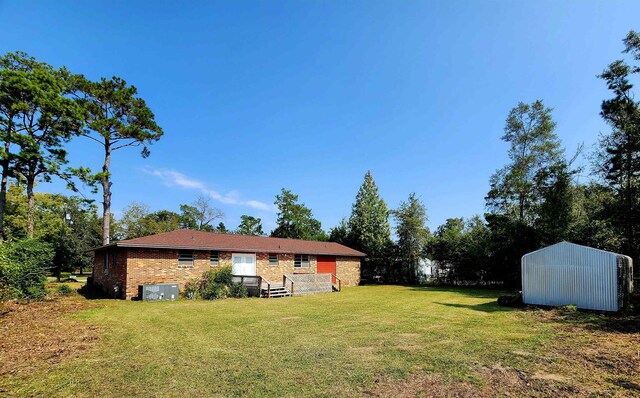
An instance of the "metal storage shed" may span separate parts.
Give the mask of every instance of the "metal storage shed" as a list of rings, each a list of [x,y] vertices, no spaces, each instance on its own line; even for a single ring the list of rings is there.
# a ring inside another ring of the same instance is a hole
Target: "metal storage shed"
[[[550,306],[575,305],[579,308],[595,310],[618,311],[624,307],[627,302],[632,289],[632,259],[627,256],[566,242],[561,242],[527,254],[522,257],[522,294],[524,303]]]

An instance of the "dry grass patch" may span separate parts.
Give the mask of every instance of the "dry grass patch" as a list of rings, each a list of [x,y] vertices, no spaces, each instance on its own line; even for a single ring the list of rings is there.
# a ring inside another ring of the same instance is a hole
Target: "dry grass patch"
[[[56,364],[66,359],[72,358],[93,347],[100,333],[101,327],[70,318],[66,315],[77,313],[94,306],[82,297],[70,297],[63,299],[56,299],[39,302],[20,303],[12,301],[0,304],[0,377],[9,377],[19,375],[25,375],[41,369],[46,365]]]

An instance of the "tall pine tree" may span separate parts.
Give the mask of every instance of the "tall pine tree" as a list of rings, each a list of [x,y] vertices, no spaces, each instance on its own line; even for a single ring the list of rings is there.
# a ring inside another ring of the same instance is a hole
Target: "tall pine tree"
[[[406,201],[401,202],[397,210],[392,211],[397,223],[396,230],[398,238],[397,247],[397,251],[400,262],[400,267],[392,272],[395,276],[395,280],[402,282],[408,282],[413,283],[417,282],[417,271],[420,259],[423,258],[426,241],[429,235],[429,229],[425,226],[428,219],[425,206],[415,194],[411,193]]]
[[[103,78],[98,82],[91,81],[80,75],[75,77],[76,93],[77,99],[84,109],[86,125],[82,135],[97,143],[104,151],[102,171],[91,175],[85,175],[85,181],[95,186],[97,184],[102,187],[103,201],[103,244],[109,244],[111,235],[110,231],[111,217],[112,185],[111,163],[113,152],[117,150],[129,147],[142,147],[141,154],[144,158],[149,156],[148,146],[160,139],[164,132],[155,121],[155,116],[143,99],[139,97],[136,87],[128,85],[125,80],[115,77],[109,79]]]
[[[366,172],[364,181],[359,190],[352,208],[352,213],[348,221],[349,239],[354,248],[366,254],[365,260],[362,266],[362,278],[371,278],[375,275],[386,274],[388,267],[389,250],[392,245],[389,218],[389,211],[385,202],[379,195],[377,186],[370,171]]]
[[[616,60],[599,77],[606,81],[608,87],[613,93],[613,97],[602,102],[601,115],[612,128],[612,132],[601,139],[600,148],[595,164],[596,170],[614,192],[614,200],[608,208],[607,214],[612,218],[613,224],[621,227],[620,235],[622,239],[621,250],[636,259],[640,256],[638,245],[640,238],[640,173],[640,102],[635,100],[631,78],[640,74],[640,64],[630,65],[625,60]],[[625,52],[631,54],[634,61],[640,61],[640,33],[631,30],[624,40]]]
[[[298,195],[293,194],[291,191],[283,188],[280,195],[276,195],[275,205],[278,207],[277,227],[271,233],[272,237],[301,239],[310,240],[327,240],[327,234],[322,230],[320,221],[314,218],[311,210],[302,203],[298,203]]]

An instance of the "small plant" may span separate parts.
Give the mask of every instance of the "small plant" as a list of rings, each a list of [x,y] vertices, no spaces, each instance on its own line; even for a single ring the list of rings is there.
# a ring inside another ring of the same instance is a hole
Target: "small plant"
[[[64,284],[57,286],[56,293],[57,293],[62,296],[69,296],[73,294],[73,289],[71,289],[68,285]]]

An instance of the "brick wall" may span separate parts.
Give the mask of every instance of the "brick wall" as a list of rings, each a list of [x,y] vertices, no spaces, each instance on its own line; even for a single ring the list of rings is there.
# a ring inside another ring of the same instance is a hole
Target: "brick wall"
[[[360,258],[356,257],[336,257],[336,274],[341,280],[342,286],[355,286],[359,285],[361,276],[360,271]]]
[[[120,298],[124,298],[124,290],[126,282],[127,249],[122,248],[110,248],[112,249],[103,250],[96,252],[94,259],[93,278],[94,282],[102,288],[109,297]],[[108,259],[108,263],[105,265],[105,255]]]
[[[194,251],[194,258],[193,265],[178,265],[178,250],[166,249],[136,249],[129,249],[127,272],[126,293],[126,298],[130,299],[138,295],[138,286],[142,284],[151,283],[179,283],[181,291],[184,287],[184,285],[188,280],[199,278],[206,271],[211,270],[210,251]],[[220,253],[220,264],[231,265],[230,254],[228,259]]]
[[[277,254],[278,258],[278,265],[269,265],[269,253],[257,253],[256,257],[257,263],[257,274],[262,276],[270,282],[275,283],[282,283],[283,275],[285,274],[316,273],[317,267],[317,257],[309,254],[309,266],[295,268],[294,263],[294,254]]]
[[[210,251],[194,251],[194,258],[193,265],[178,265],[178,250],[167,249],[119,248],[117,255],[117,263],[115,271],[110,268],[108,275],[104,274],[103,266],[104,262],[104,251],[96,252],[94,263],[94,281],[108,291],[112,291],[115,285],[120,286],[121,298],[131,299],[138,296],[138,286],[147,283],[179,283],[181,291],[188,279],[199,278],[206,271],[212,269],[210,258]],[[317,267],[317,257],[309,254],[309,267],[294,268],[294,254],[278,254],[278,265],[269,265],[269,253],[256,253],[256,268],[257,274],[274,283],[281,283],[284,274],[316,273]],[[336,265],[337,275],[342,281],[343,286],[358,285],[360,278],[360,259],[352,257],[337,257]],[[231,266],[232,252],[219,252],[219,266]]]

